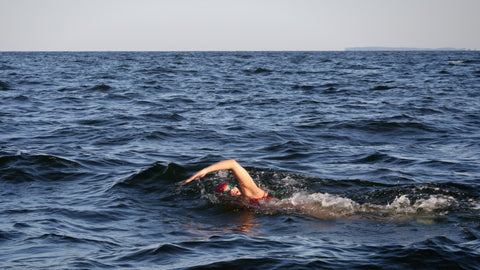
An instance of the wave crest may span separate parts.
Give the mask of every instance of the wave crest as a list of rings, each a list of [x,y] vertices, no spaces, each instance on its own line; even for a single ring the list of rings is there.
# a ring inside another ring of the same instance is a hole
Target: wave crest
[[[47,181],[69,180],[74,179],[81,175],[85,174],[83,166],[76,162],[55,156],[47,155],[15,155],[13,156],[4,156],[0,157],[0,180],[3,180],[17,182],[24,182],[40,180]]]

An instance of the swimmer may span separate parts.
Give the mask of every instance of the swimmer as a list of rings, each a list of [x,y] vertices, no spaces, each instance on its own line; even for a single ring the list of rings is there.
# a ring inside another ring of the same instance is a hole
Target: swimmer
[[[252,178],[246,170],[238,163],[232,159],[219,162],[203,169],[196,173],[185,181],[186,184],[194,180],[197,180],[203,177],[207,174],[215,171],[226,170],[231,170],[233,173],[239,184],[239,187],[226,183],[219,184],[216,188],[216,192],[221,193],[228,194],[233,197],[237,197],[241,196],[243,200],[251,203],[252,204],[259,204],[260,200],[265,200],[270,198],[267,192],[259,188],[255,183]]]
[[[317,202],[308,200],[304,202],[292,204],[290,200],[285,201],[276,199],[267,192],[257,186],[247,171],[238,163],[232,159],[219,162],[200,170],[185,181],[187,183],[203,178],[207,174],[215,171],[226,170],[231,170],[239,183],[238,187],[228,183],[220,183],[215,189],[216,192],[226,194],[234,198],[239,198],[246,208],[259,206],[263,202],[271,202],[268,204],[262,204],[262,208],[271,211],[277,211],[281,213],[287,213],[302,214],[323,219],[331,219],[342,215],[341,212],[338,216],[334,211],[333,215],[331,208],[319,206]]]

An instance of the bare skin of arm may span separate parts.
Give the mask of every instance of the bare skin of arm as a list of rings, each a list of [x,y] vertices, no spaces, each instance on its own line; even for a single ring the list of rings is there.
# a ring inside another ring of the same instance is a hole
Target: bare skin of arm
[[[196,173],[184,182],[188,183],[194,180],[197,180],[203,177],[207,174],[215,171],[226,170],[231,170],[239,183],[239,186],[243,197],[249,199],[256,199],[261,198],[268,194],[268,193],[258,187],[253,180],[246,170],[238,163],[232,159],[219,162],[203,169]]]

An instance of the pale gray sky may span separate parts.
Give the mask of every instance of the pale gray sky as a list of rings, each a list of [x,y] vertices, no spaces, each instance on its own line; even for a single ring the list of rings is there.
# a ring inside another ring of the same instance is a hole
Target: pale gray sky
[[[0,51],[47,50],[71,51],[110,50],[153,50],[157,51],[208,50],[342,50],[347,47],[375,46],[436,48],[449,47],[480,50],[480,0],[243,0],[239,1],[227,0],[0,0]]]

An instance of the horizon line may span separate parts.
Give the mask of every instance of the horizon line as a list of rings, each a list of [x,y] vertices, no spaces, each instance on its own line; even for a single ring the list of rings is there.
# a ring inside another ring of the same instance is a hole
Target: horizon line
[[[228,49],[210,50],[0,50],[0,52],[342,52],[365,51],[479,51],[479,49],[457,48],[450,47],[434,48],[401,47],[371,46],[366,46],[364,47],[347,47],[342,49],[318,50],[305,49],[303,50],[280,50],[276,49],[266,50],[226,50]]]

